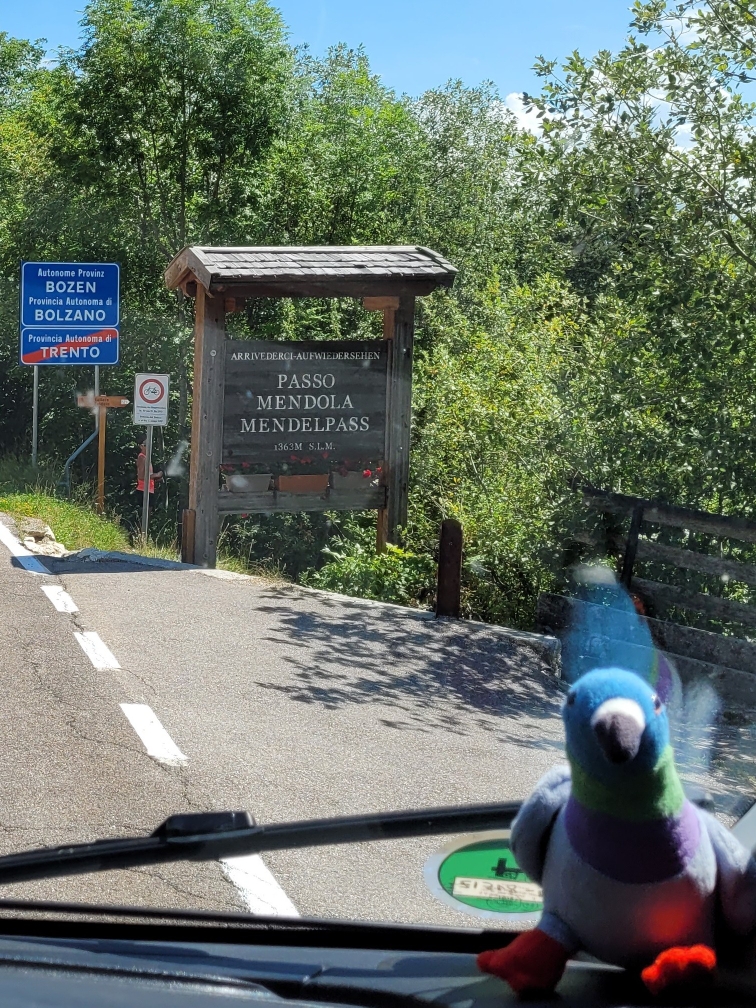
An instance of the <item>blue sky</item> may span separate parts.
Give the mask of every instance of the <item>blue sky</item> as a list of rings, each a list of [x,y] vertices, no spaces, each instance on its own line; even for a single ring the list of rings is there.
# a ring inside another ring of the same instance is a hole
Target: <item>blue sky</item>
[[[365,46],[374,70],[394,89],[414,95],[458,77],[470,86],[487,79],[493,80],[504,94],[537,88],[536,80],[530,69],[536,56],[561,57],[576,48],[589,55],[601,48],[616,49],[622,42],[629,19],[627,0],[409,0],[281,0],[278,4],[295,44],[307,43],[316,55],[338,42]],[[25,38],[47,38],[49,47],[76,45],[79,19],[86,0],[0,0],[0,30]]]

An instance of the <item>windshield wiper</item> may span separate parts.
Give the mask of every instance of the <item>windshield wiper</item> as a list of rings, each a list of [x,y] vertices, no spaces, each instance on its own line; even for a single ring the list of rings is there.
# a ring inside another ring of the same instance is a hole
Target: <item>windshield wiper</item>
[[[401,811],[266,825],[257,825],[249,813],[241,811],[179,814],[169,817],[150,836],[99,840],[89,843],[37,849],[0,857],[0,884],[188,860],[203,861],[293,848],[439,835],[509,827],[520,806],[520,801]]]

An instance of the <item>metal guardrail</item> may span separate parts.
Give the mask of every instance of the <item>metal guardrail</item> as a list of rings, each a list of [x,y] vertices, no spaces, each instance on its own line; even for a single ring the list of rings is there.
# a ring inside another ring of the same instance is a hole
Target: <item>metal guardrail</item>
[[[94,432],[70,455],[65,464],[61,478],[58,482],[57,487],[65,487],[66,491],[66,495],[70,498],[71,490],[71,481],[70,466],[83,451],[97,438],[99,431],[99,425],[97,422]]]

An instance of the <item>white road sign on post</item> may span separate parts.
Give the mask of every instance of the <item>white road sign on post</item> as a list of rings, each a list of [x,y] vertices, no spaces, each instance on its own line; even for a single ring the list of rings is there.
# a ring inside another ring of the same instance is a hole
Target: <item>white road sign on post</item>
[[[166,426],[168,418],[168,393],[170,376],[166,374],[137,374],[135,378],[134,405],[134,424],[140,426]]]
[[[149,519],[149,499],[152,469],[151,463],[152,453],[153,426],[166,426],[168,417],[168,393],[170,376],[165,374],[136,374],[135,380],[133,424],[147,427],[143,476],[142,535],[146,543]]]

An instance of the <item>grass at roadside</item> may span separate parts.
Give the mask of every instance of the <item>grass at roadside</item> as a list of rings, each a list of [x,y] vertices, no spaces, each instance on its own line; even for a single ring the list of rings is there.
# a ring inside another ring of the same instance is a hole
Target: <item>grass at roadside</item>
[[[22,493],[0,494],[0,510],[11,515],[17,520],[26,517],[39,518],[51,527],[57,539],[69,550],[75,550],[89,546],[104,550],[127,551],[131,549],[128,537],[119,524],[111,519],[101,517],[85,505],[58,498],[42,490],[32,490]]]
[[[89,505],[56,497],[47,486],[27,486],[21,491],[3,486],[0,480],[0,510],[18,520],[22,518],[39,518],[51,528],[57,540],[72,550],[93,546],[97,549],[111,550],[170,560],[181,559],[177,543],[157,542],[151,539],[144,543],[139,536],[132,543],[127,532],[114,517],[101,518]],[[250,566],[241,557],[228,553],[222,547],[218,559],[218,569],[263,578],[267,581],[285,581],[280,572],[273,564],[260,563]],[[2,464],[0,460],[0,477],[2,477]]]
[[[131,552],[146,556],[172,560],[180,559],[176,545],[160,545],[150,540],[145,544],[137,540],[133,546],[126,531],[114,517],[100,517],[89,505],[59,498],[44,488],[35,488],[21,492],[0,494],[0,511],[10,514],[16,520],[27,517],[39,518],[51,527],[58,541],[71,551],[91,547],[105,551]]]
[[[148,538],[147,542],[144,542],[140,535],[133,537],[133,544],[126,548],[128,552],[132,552],[139,555],[159,559],[164,559],[172,561],[176,561],[180,560],[180,550],[176,542],[170,543],[160,543]]]

